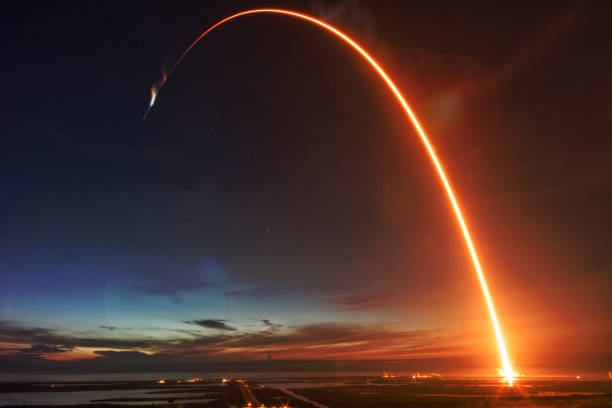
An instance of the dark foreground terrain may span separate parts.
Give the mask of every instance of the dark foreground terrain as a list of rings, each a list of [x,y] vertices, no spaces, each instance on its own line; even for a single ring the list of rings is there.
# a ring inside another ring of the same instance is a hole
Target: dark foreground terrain
[[[236,380],[223,383],[219,380],[205,380],[189,383],[170,380],[163,384],[147,381],[129,382],[51,383],[0,383],[0,406],[5,407],[115,407],[154,406],[158,407],[223,408],[252,406],[281,407],[285,406],[301,408],[421,408],[425,407],[456,408],[508,408],[531,407],[570,408],[595,408],[612,407],[612,381],[554,380],[522,380],[510,386],[495,380],[478,380],[435,378],[430,379],[363,377],[309,377],[299,378]]]
[[[534,407],[577,408],[612,407],[612,381],[606,381],[522,381],[511,386],[494,381],[480,381],[437,379],[423,381],[369,382],[339,386],[289,389],[309,399],[332,408],[358,408],[362,407],[391,408],[433,407],[448,408],[488,407],[503,408]]]

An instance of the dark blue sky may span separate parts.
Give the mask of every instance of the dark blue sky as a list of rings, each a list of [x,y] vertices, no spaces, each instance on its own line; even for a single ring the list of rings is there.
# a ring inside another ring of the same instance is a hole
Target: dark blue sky
[[[147,121],[142,121],[150,86],[202,30],[230,13],[262,4],[253,2],[106,3],[82,2],[56,4],[21,2],[8,7],[2,18],[3,88],[1,169],[0,318],[5,367],[53,367],[53,360],[100,356],[77,369],[94,370],[115,353],[140,352],[180,366],[187,357],[202,361],[253,359],[378,359],[434,358],[443,370],[458,361],[474,370],[496,366],[495,348],[481,295],[446,199],[414,132],[379,79],[344,45],[312,26],[277,16],[251,16],[224,26],[196,47],[169,80]],[[612,231],[609,96],[610,44],[604,3],[495,4],[438,2],[433,4],[293,2],[281,5],[318,16],[354,35],[389,70],[431,134],[472,226],[517,365],[533,370],[605,369],[610,363],[610,235]]]

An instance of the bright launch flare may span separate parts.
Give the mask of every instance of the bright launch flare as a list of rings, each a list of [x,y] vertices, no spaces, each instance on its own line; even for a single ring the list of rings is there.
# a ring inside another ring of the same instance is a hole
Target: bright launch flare
[[[164,70],[163,74],[162,78],[161,78],[152,85],[151,90],[151,95],[150,102],[145,113],[143,117],[143,120],[145,120],[156,100],[159,90],[164,84],[167,80],[168,76]]]
[[[499,351],[502,367],[499,371],[500,375],[508,379],[517,376],[512,367],[506,348],[500,325],[498,321],[491,295],[466,223],[463,217],[458,203],[440,162],[425,132],[403,96],[394,83],[374,58],[369,55],[361,46],[345,34],[334,27],[313,17],[304,14],[282,9],[255,9],[237,13],[219,21],[202,33],[179,57],[168,73],[153,85],[151,91],[151,98],[147,113],[154,104],[159,91],[166,81],[168,77],[180,62],[201,39],[218,26],[228,21],[241,16],[258,13],[272,13],[285,15],[298,18],[317,25],[334,34],[350,46],[365,59],[384,81],[402,107],[419,136],[435,168],[448,197],[463,236],[481,287],[490,316]]]

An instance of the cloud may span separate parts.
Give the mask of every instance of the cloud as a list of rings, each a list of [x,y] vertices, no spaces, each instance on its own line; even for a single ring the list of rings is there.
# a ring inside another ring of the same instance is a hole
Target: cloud
[[[12,342],[13,341],[22,342],[22,340],[29,343],[36,339],[44,339],[51,336],[51,331],[44,328],[26,328],[6,322],[0,321],[0,341]],[[37,344],[42,342],[33,341]]]
[[[337,297],[329,299],[328,298],[328,302],[332,304],[346,306],[350,310],[355,310],[372,309],[381,308],[385,307],[389,305],[389,300],[381,297],[367,296],[369,297],[361,296],[346,296],[344,297]]]
[[[181,352],[195,357],[202,353],[202,357],[215,359],[231,357],[236,360],[266,359],[268,354],[273,354],[276,359],[317,358],[331,358],[335,359],[346,358],[356,359],[393,357],[398,358],[451,355],[455,353],[465,353],[464,349],[457,345],[457,340],[451,340],[435,331],[402,331],[392,330],[376,325],[364,325],[333,323],[325,323],[286,328],[278,331],[240,332],[218,336],[203,336],[195,339],[183,341],[174,345]]]
[[[103,351],[94,351],[94,355],[95,354],[108,358],[132,359],[137,358],[145,358],[149,356],[145,353],[137,351],[119,351],[105,350]]]
[[[225,291],[225,295],[229,297],[240,297],[253,299],[260,300],[264,299],[268,299],[272,296],[279,298],[283,296],[282,291],[272,285],[264,285],[266,286],[261,286],[249,288],[244,288]]]
[[[209,319],[204,320],[199,320],[185,321],[184,323],[190,324],[194,324],[206,328],[215,329],[219,330],[234,331],[237,329],[226,324],[225,320]]]
[[[171,282],[173,283],[166,282],[148,285],[134,285],[129,288],[132,290],[146,294],[160,296],[165,296],[170,297],[175,304],[179,304],[183,301],[180,296],[180,292],[197,292],[201,290],[211,288],[213,285],[207,282],[195,281],[197,282]]]
[[[261,319],[260,321],[266,326],[268,327],[268,330],[274,331],[282,329],[285,326],[271,322],[269,319]]]
[[[19,349],[19,353],[23,355],[34,355],[39,356],[43,354],[52,353],[64,353],[72,350],[72,348],[68,348],[56,346],[42,345],[33,345],[27,348]]]
[[[71,349],[77,347],[102,348],[131,349],[136,348],[143,349],[156,347],[160,345],[161,340],[149,339],[145,340],[137,339],[107,338],[76,337],[58,333],[50,329],[37,327],[32,328],[22,327],[12,323],[4,321],[0,321],[0,342],[17,343],[35,345],[45,345],[48,347],[56,346],[67,349]]]
[[[179,291],[188,292],[194,292],[198,291],[202,289],[210,288],[212,285],[206,282],[185,282],[183,283],[167,283],[156,285],[135,285],[130,288],[132,289],[144,293],[156,295],[161,295],[172,296],[176,295]]]
[[[224,289],[230,274],[226,268],[217,261],[210,259],[205,259],[204,261],[180,262],[174,262],[167,259],[162,259],[154,265],[150,265],[139,272],[142,276],[143,283],[136,284],[129,287],[131,290],[149,295],[169,297],[175,304],[181,304],[183,301],[182,295],[186,293],[194,293],[209,289]]]
[[[234,290],[226,292],[226,296],[254,296],[252,292],[242,289],[236,289],[238,290]]]
[[[273,353],[276,359],[311,358],[373,357],[380,358],[391,355],[398,357],[413,355],[436,354],[447,354],[453,351],[453,344],[434,331],[400,331],[387,329],[381,326],[333,323],[315,324],[293,327],[278,326],[268,319],[261,320],[267,329],[254,332],[243,332],[227,324],[224,320],[212,319],[191,320],[184,323],[214,330],[218,333],[189,331],[189,337],[179,337],[160,339],[123,337],[107,338],[73,337],[43,328],[23,328],[4,322],[0,322],[0,341],[23,344],[30,354],[40,355],[55,352],[69,352],[79,347],[93,349],[112,349],[94,352],[102,358],[115,356],[122,352],[172,355],[179,362],[184,358],[198,358],[208,360],[218,360],[231,359],[236,360],[265,359],[269,353]],[[7,352],[3,354],[24,355],[28,352]]]
[[[206,319],[187,322],[202,327],[221,329],[217,332],[190,333],[190,337],[173,337],[161,339],[141,338],[121,338],[99,339],[73,337],[43,328],[26,328],[0,321],[0,340],[20,346],[3,349],[0,353],[0,371],[19,372],[45,371],[100,372],[124,372],[178,370],[192,371],[200,368],[203,362],[209,370],[229,370],[236,369],[284,371],[289,370],[370,370],[381,365],[388,369],[404,361],[405,368],[418,368],[431,367],[436,369],[451,368],[456,370],[465,367],[486,367],[497,355],[488,355],[462,337],[436,330],[406,330],[371,324],[324,323],[291,327],[286,326],[278,330],[268,330],[276,324],[268,319],[261,319],[267,330],[252,332],[244,332],[227,325],[223,320]],[[594,353],[585,357],[585,362],[601,365],[603,354]],[[94,351],[86,358],[78,358],[77,354],[82,346]],[[274,360],[268,360],[268,355],[274,356]]]

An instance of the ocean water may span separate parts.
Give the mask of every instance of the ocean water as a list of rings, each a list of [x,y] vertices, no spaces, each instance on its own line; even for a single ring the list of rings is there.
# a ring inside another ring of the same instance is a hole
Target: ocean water
[[[142,390],[135,389],[133,390],[115,390],[93,391],[57,392],[40,392],[0,393],[0,406],[43,405],[51,406],[56,405],[88,404],[95,400],[107,399],[130,398],[146,398],[159,397],[159,401],[141,401],[121,402],[121,404],[140,405],[145,405],[166,403],[174,397],[193,397],[194,402],[197,395],[190,393],[176,393],[159,395],[149,394],[150,389]],[[210,401],[213,399],[208,398],[206,399],[198,399],[199,402]],[[181,400],[181,402],[187,402],[187,400]]]

